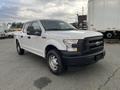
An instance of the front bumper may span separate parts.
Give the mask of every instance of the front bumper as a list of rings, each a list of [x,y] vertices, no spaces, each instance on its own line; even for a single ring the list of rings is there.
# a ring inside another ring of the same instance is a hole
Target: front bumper
[[[61,52],[62,54],[63,63],[66,65],[71,66],[76,66],[87,65],[95,63],[100,60],[104,58],[105,54],[105,51],[103,50],[96,53],[87,55],[82,55],[79,53],[73,52],[69,52],[63,51]]]

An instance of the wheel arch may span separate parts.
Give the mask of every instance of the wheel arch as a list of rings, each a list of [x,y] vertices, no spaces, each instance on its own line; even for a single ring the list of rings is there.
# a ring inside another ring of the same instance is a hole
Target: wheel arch
[[[45,52],[45,58],[47,55],[48,51],[52,50],[56,50],[59,51],[59,49],[54,45],[48,45],[47,47],[46,45]]]

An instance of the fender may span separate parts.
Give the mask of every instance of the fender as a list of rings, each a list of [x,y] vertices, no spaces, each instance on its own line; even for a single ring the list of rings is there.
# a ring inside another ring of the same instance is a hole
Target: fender
[[[44,48],[43,52],[44,50],[44,58],[45,56],[45,50],[47,46],[51,45],[55,47],[59,50],[66,50],[66,46],[64,45],[63,41],[59,41],[51,39],[52,40],[49,40],[45,43]]]

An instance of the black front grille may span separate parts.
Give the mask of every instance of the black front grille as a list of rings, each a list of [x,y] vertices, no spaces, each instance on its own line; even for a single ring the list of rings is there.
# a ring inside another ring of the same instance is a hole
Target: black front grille
[[[94,49],[99,47],[104,46],[104,42],[103,37],[94,37],[92,38],[88,38],[88,45],[89,49]]]
[[[98,52],[103,50],[104,48],[104,40],[102,36],[98,36],[100,37],[90,37],[83,39],[85,40],[79,40],[78,43],[78,47],[79,45],[78,50],[79,51],[83,54],[90,54]]]

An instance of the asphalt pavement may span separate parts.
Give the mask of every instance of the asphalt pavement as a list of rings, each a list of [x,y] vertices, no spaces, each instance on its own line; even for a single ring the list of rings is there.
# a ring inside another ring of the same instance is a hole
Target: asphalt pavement
[[[95,64],[89,66],[83,67],[76,67],[78,68],[73,67],[69,68],[68,72],[60,76],[56,76],[54,75],[50,72],[44,59],[38,56],[31,53],[27,52],[23,56],[19,56],[16,51],[15,42],[15,40],[11,39],[3,39],[5,40],[0,40],[0,90],[120,90],[120,43],[114,42],[116,43],[109,43],[105,44],[106,55],[104,59]]]

